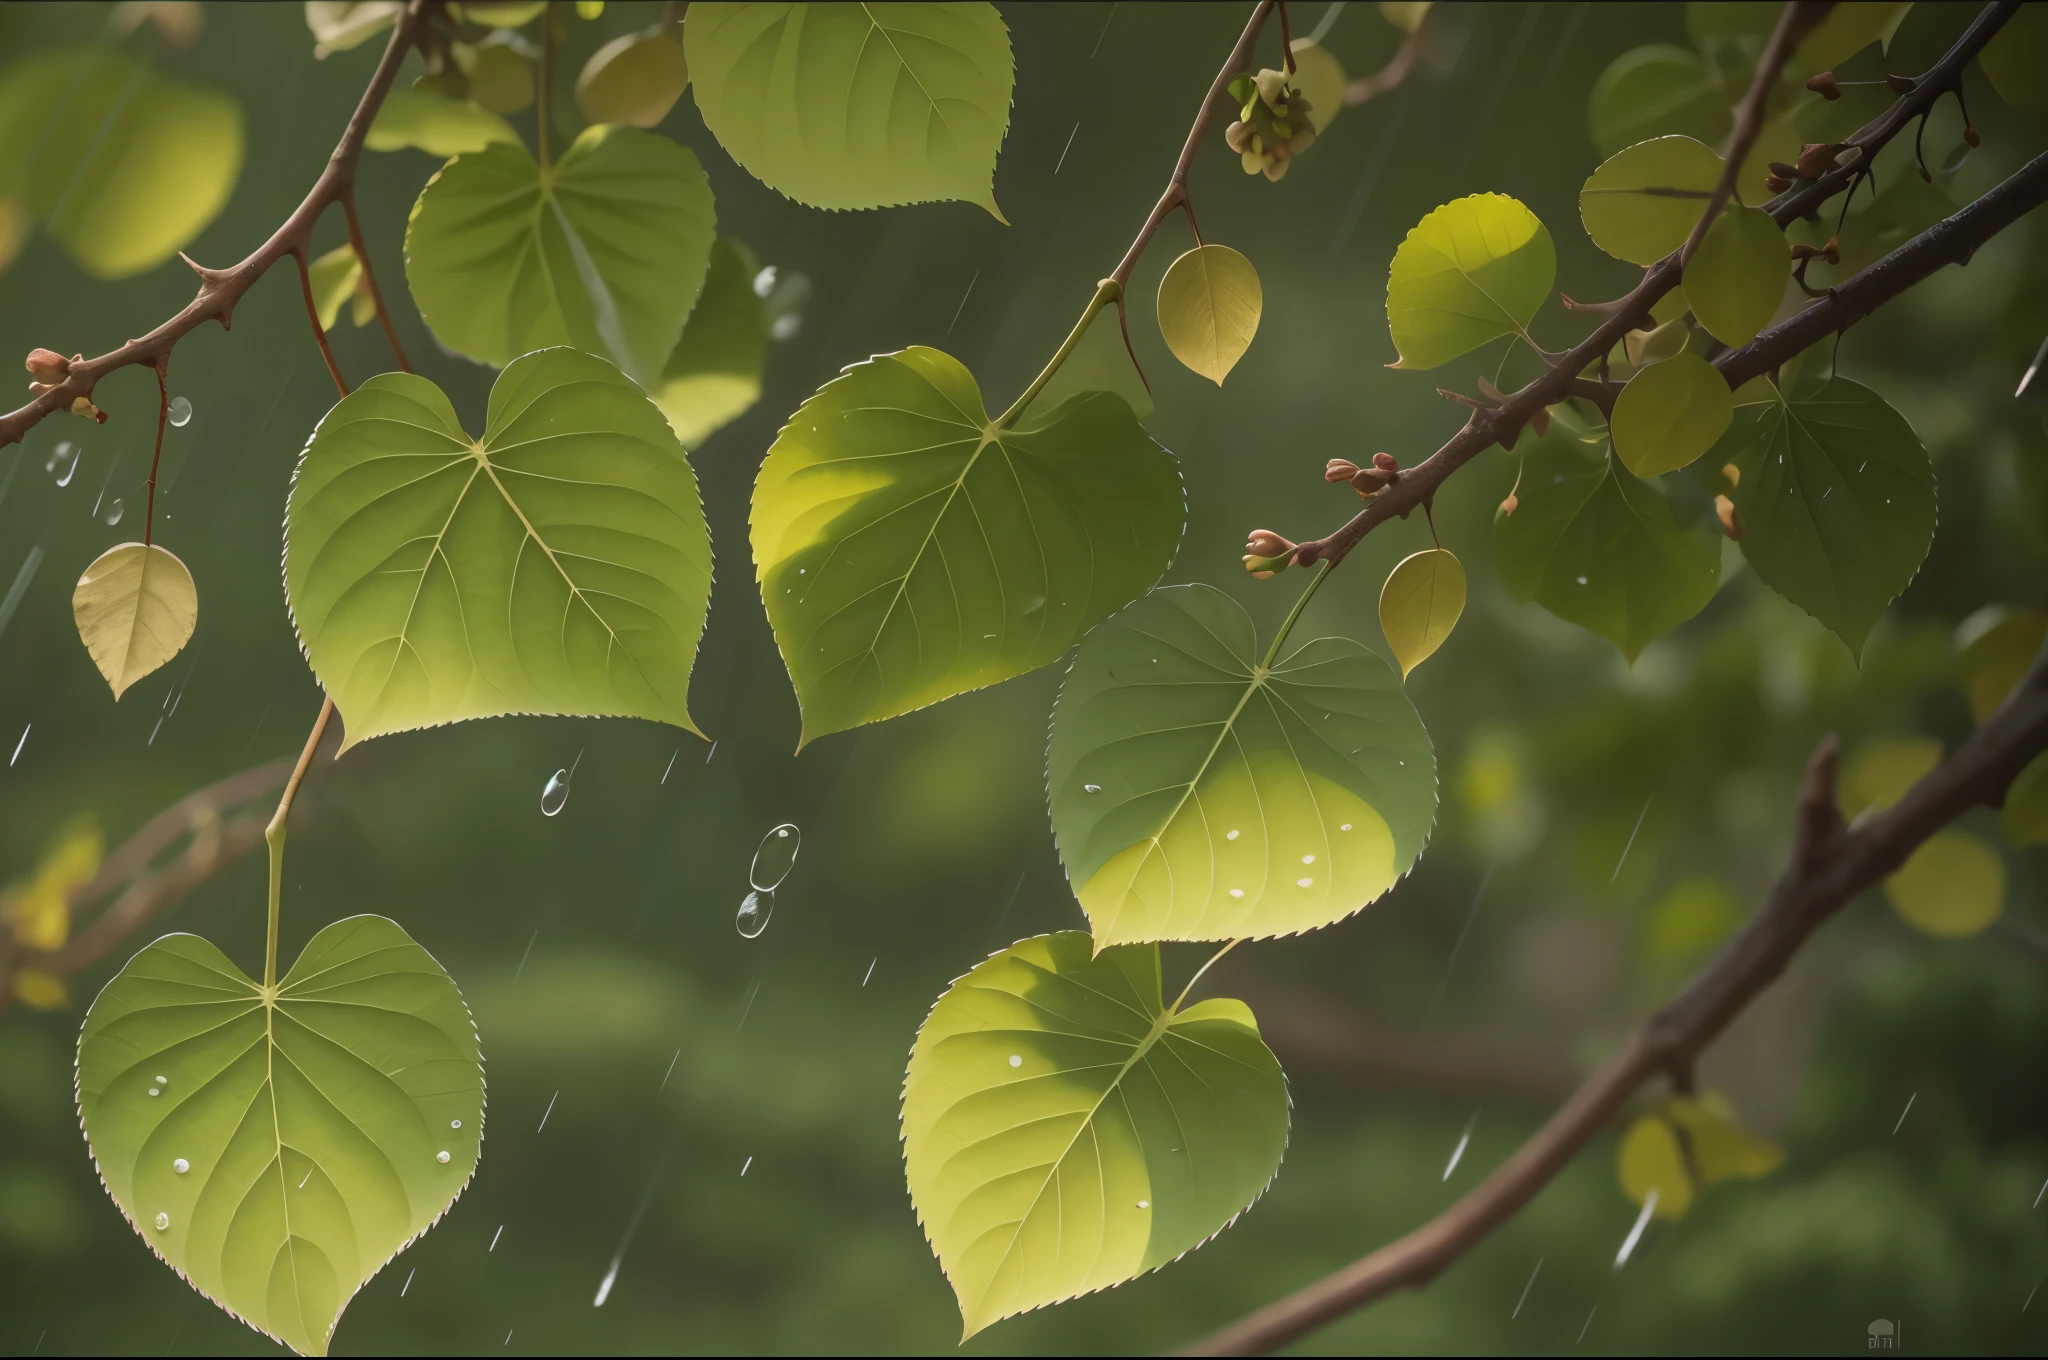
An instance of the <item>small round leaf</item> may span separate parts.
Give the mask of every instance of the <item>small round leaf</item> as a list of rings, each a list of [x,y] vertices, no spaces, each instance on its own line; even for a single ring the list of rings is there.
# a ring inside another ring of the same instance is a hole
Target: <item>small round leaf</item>
[[[1977,934],[1993,923],[2003,911],[2007,876],[2001,856],[1989,843],[1967,832],[1946,829],[1931,836],[1885,883],[1885,893],[1900,916],[1923,933],[1940,938],[1960,938]]]
[[[1341,63],[1328,49],[1306,38],[1294,40],[1291,49],[1296,65],[1293,84],[1308,101],[1310,121],[1315,132],[1321,134],[1342,109],[1348,80]]]
[[[625,34],[598,49],[586,63],[576,82],[576,97],[580,108],[589,121],[653,128],[665,118],[689,84],[689,69],[682,47],[658,27],[646,32]]]
[[[1613,257],[1644,266],[1654,264],[1684,244],[1723,174],[1724,160],[1709,147],[1688,136],[1664,136],[1630,146],[1609,158],[1586,180],[1580,194],[1581,219],[1594,244]]]
[[[1589,134],[1600,154],[1610,157],[1633,144],[1664,135],[1683,135],[1708,145],[1718,144],[1730,129],[1732,103],[1740,94],[1723,89],[1709,65],[1692,51],[1663,43],[1635,48],[1614,60],[1596,81],[1588,103]]]
[[[1432,369],[1501,336],[1522,333],[1550,292],[1556,273],[1555,249],[1548,231],[1530,210],[1514,198],[1492,193],[1469,196],[1437,208],[1410,231],[1394,257],[1388,278],[1387,307],[1392,338],[1400,358],[1395,368]]]
[[[1244,255],[1225,245],[1206,245],[1190,250],[1174,261],[1160,281],[1157,302],[1159,324],[1170,349],[1184,366],[1219,385],[1250,346],[1262,313],[1262,288],[1256,270]]]
[[[1789,248],[1785,236],[1769,214],[1760,209],[1731,204],[1705,234],[1685,274],[1686,295],[1699,322],[1724,345],[1745,345],[1769,323],[1783,299],[1789,282]]]
[[[195,582],[182,560],[161,546],[130,542],[108,549],[87,568],[75,587],[72,605],[76,627],[94,662],[119,700],[129,687],[176,656],[195,632],[198,603]]]
[[[1616,453],[1635,476],[1648,478],[1684,468],[1716,444],[1733,420],[1733,396],[1718,369],[1687,351],[1649,365],[1632,377],[1616,400],[1610,423]]]
[[[1380,623],[1405,677],[1443,644],[1461,616],[1467,595],[1466,574],[1458,558],[1446,549],[1436,548],[1415,553],[1397,565],[1384,584],[1379,603]]]
[[[139,952],[95,999],[78,1043],[77,1094],[81,1122],[105,1188],[150,1248],[209,1300],[302,1355],[325,1355],[342,1312],[363,1284],[437,1221],[471,1180],[480,1154],[485,1087],[476,1030],[455,984],[436,961],[389,919],[364,915],[338,921],[317,933],[272,994],[266,994],[215,946],[191,934],[170,934]]]
[[[1684,1217],[1696,1196],[1696,1186],[1673,1124],[1661,1114],[1641,1116],[1624,1134],[1618,1154],[1618,1176],[1624,1192],[1639,1206],[1646,1203],[1652,1190],[1658,1196],[1653,1216],[1671,1221]]]
[[[366,136],[364,145],[372,151],[394,151],[413,147],[443,159],[481,150],[495,142],[518,144],[518,136],[504,119],[472,101],[452,99],[440,93],[423,90],[393,90],[386,96]]]

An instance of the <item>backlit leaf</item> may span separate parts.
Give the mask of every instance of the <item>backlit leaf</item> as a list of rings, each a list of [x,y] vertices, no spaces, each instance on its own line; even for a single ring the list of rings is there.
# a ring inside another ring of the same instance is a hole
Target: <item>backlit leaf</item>
[[[688,86],[689,70],[683,49],[660,27],[643,32],[625,34],[599,48],[586,63],[576,82],[576,99],[586,118],[595,123],[616,123],[648,129],[660,124]]]
[[[1395,367],[1414,369],[1434,368],[1501,336],[1522,333],[1548,295],[1555,280],[1555,250],[1547,229],[1522,203],[1508,196],[1488,193],[1470,196],[1436,208],[1410,231],[1394,257],[1389,276],[1387,304],[1392,337],[1401,361]]]
[[[1268,668],[1261,662],[1252,621],[1241,606],[1211,586],[1159,588],[1087,637],[1064,682],[1053,716],[1048,778],[1051,818],[1063,862],[1100,945],[1163,939],[1220,940],[1296,933],[1344,919],[1380,897],[1413,865],[1428,836],[1436,807],[1435,762],[1428,736],[1388,663],[1352,639],[1327,637],[1306,643]]]
[[[356,915],[319,931],[270,998],[215,946],[193,935],[170,934],[140,951],[94,1000],[78,1040],[77,1089],[80,1119],[107,1191],[151,1249],[201,1293],[232,1315],[303,1354],[324,1356],[342,1312],[359,1288],[448,1209],[472,1177],[480,1151],[485,1086],[476,1031],[456,986],[437,962],[387,918]]]
[[[1973,718],[1980,724],[1995,711],[2035,659],[2048,637],[2048,611],[2028,606],[1992,605],[1976,611],[1957,628],[1958,670],[1968,690]]]
[[[982,3],[753,4],[703,3],[691,5],[684,25],[684,46],[699,108],[709,129],[740,165],[779,193],[818,208],[863,209],[950,198],[976,203],[1002,220],[991,186],[996,158],[1008,125],[1014,71],[1008,31],[994,5]]]
[[[1731,1179],[1754,1179],[1770,1174],[1783,1165],[1785,1154],[1780,1146],[1743,1128],[1730,1102],[1719,1092],[1707,1090],[1697,1096],[1673,1095],[1664,1104],[1664,1113],[1685,1135],[1692,1167],[1701,1184],[1708,1185]]]
[[[1683,484],[1639,479],[1611,454],[1554,435],[1528,445],[1516,513],[1495,519],[1495,537],[1503,583],[1516,598],[1529,600],[1612,641],[1631,662],[1647,643],[1696,615],[1713,596],[1719,583],[1721,537],[1708,502]]]
[[[405,7],[402,0],[306,0],[304,10],[307,26],[316,40],[315,56],[322,59],[335,52],[353,49],[391,26]]]
[[[1379,0],[1378,9],[1387,22],[1402,32],[1412,34],[1418,29],[1432,7],[1430,0]]]
[[[1800,40],[1787,64],[1787,71],[1802,77],[1821,71],[1831,70],[1867,46],[1888,38],[1911,7],[1909,3],[1849,0],[1831,5],[1820,21]]]
[[[1157,945],[1109,947],[1096,954],[1087,933],[1064,932],[1021,941],[977,966],[942,995],[919,1032],[904,1083],[902,1130],[907,1178],[916,1213],[960,1303],[964,1338],[1007,1316],[1122,1283],[1199,1247],[1246,1210],[1276,1175],[1287,1140],[1289,1111],[1285,1077],[1243,1002],[1218,997],[1170,1012],[1163,1003]]]
[[[342,306],[353,298],[359,290],[363,277],[361,261],[350,244],[346,243],[310,262],[308,273],[321,328],[330,331],[336,323]]]
[[[559,347],[522,356],[506,368],[492,389],[484,434],[472,441],[440,388],[416,375],[388,373],[370,379],[325,415],[302,456],[287,509],[285,578],[293,618],[312,668],[341,711],[349,745],[388,732],[518,712],[641,717],[695,731],[686,703],[690,670],[708,604],[712,559],[694,473],[662,414],[630,381],[596,357]]]
[[[1174,261],[1161,280],[1157,301],[1158,321],[1169,347],[1185,367],[1219,384],[1247,350],[1257,330],[1262,310],[1262,291],[1258,274],[1248,259],[1227,245],[1203,245],[1190,250]]]
[[[487,42],[477,48],[464,68],[470,99],[489,112],[500,115],[518,113],[533,104],[535,96],[535,75],[532,62],[505,43]]]
[[[1048,408],[1041,399],[1008,431],[995,428],[973,376],[953,357],[920,345],[849,367],[792,415],[762,465],[752,502],[752,541],[764,603],[803,710],[803,740],[894,716],[1056,661],[1087,629],[1147,589],[1171,563],[1184,520],[1183,494],[1175,459],[1148,438],[1123,400],[1106,393],[1085,393]]]
[[[529,350],[563,344],[610,357],[627,375],[651,386],[674,348],[703,282],[715,233],[711,191],[694,154],[665,137],[631,128],[600,124],[587,129],[546,172],[518,143],[499,143],[459,156],[428,181],[412,212],[406,236],[407,276],[422,315],[443,345],[500,367]]]
[[[752,252],[740,243],[722,235],[715,241],[703,290],[674,351],[670,355],[652,395],[686,449],[699,447],[710,435],[753,406],[759,398],[768,338],[764,304],[753,286],[760,267]]]
[[[1937,832],[1922,844],[1891,877],[1885,880],[1885,894],[1899,915],[1922,933],[1939,938],[1959,938],[1977,934],[1993,923],[2003,911],[2006,888],[2005,866],[1995,847],[1967,832],[1950,829]]]
[[[1682,1219],[1696,1196],[1696,1188],[1674,1125],[1660,1113],[1639,1117],[1623,1136],[1618,1155],[1618,1176],[1624,1192],[1640,1207],[1654,1190],[1658,1199],[1653,1213],[1656,1218],[1670,1220]]]
[[[1440,647],[1456,625],[1466,602],[1466,574],[1456,555],[1438,547],[1413,554],[1397,565],[1385,582],[1378,605],[1382,630],[1402,669],[1403,679]]]
[[[1689,50],[1662,43],[1636,48],[1615,59],[1595,82],[1588,104],[1589,133],[1597,151],[1608,157],[1635,143],[1666,135],[1687,136],[1710,146],[1718,144],[1730,129],[1732,103],[1741,95],[1723,88],[1706,62]]]
[[[244,156],[244,123],[239,105],[224,92],[167,78],[145,61],[109,46],[41,51],[0,75],[0,193],[46,223],[52,235],[82,269],[104,279],[126,278],[166,261],[216,218],[237,182]]]
[[[1615,452],[1637,477],[1652,477],[1685,467],[1715,445],[1733,420],[1733,396],[1718,369],[1687,351],[1648,365],[1630,379],[1616,400],[1610,423]]]
[[[1830,628],[1859,656],[1871,627],[1915,575],[1932,541],[1936,518],[1935,481],[1928,455],[1905,418],[1870,390],[1840,377],[1795,386],[1789,398],[1761,379],[1737,393],[1735,419],[1708,462],[1735,465],[1740,475],[1732,497],[1745,529],[1741,550],[1761,579]]]
[[[395,151],[413,147],[443,159],[480,151],[495,142],[519,144],[518,136],[503,118],[470,100],[456,100],[436,92],[424,90],[394,90],[387,94],[366,136],[365,146],[372,151]]]
[[[1611,256],[1642,266],[1652,265],[1682,246],[1700,217],[1725,168],[1722,158],[1707,145],[1686,136],[1663,136],[1631,146],[1608,158],[1585,182],[1580,193],[1581,217],[1592,242]]]
[[[84,571],[71,600],[76,628],[94,662],[118,701],[129,687],[170,660],[184,648],[196,628],[198,602],[195,582],[182,560],[163,547],[130,542],[108,549]]]
[[[1312,129],[1320,135],[1341,111],[1348,80],[1341,63],[1328,49],[1306,38],[1295,39],[1290,50],[1297,64],[1292,83],[1308,101]]]
[[[1767,212],[1731,204],[1707,232],[1686,271],[1686,293],[1695,317],[1715,338],[1728,345],[1747,344],[1768,324],[1782,301],[1788,285],[1790,264],[1789,247],[1784,234]]]

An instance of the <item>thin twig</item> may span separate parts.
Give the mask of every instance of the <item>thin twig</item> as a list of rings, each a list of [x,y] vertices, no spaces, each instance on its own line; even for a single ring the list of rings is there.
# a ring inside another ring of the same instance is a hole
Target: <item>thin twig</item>
[[[0,448],[16,442],[47,416],[70,407],[77,398],[90,396],[98,382],[110,373],[132,365],[152,365],[167,357],[177,342],[210,320],[229,328],[234,305],[272,266],[294,252],[309,248],[313,227],[326,208],[351,193],[365,137],[411,45],[427,0],[415,0],[399,16],[383,57],[332,155],[306,197],[269,239],[241,262],[224,270],[209,269],[186,259],[201,279],[198,295],[175,315],[143,336],[100,356],[74,362],[64,380],[35,396],[27,405],[0,416]]]
[[[1411,74],[1423,52],[1431,16],[1425,15],[1423,21],[1405,38],[1393,57],[1377,72],[1350,81],[1345,87],[1342,103],[1347,106],[1362,105],[1399,88]]]
[[[1833,4],[1816,0],[1795,0],[1785,5],[1755,71],[1751,85],[1737,109],[1733,129],[1725,149],[1726,163],[1717,185],[1679,253],[1681,267],[1689,265],[1701,241],[1735,192],[1741,169],[1762,130],[1768,101],[1779,75],[1800,40],[1819,23]]]
[[[348,395],[349,389],[330,346],[326,332],[319,316],[317,303],[310,282],[310,274],[304,250],[295,249],[291,252],[301,278],[303,299],[315,338],[327,368],[341,396]]]
[[[401,371],[410,373],[412,369],[400,342],[393,320],[378,283],[358,217],[352,185],[340,196],[352,247],[357,257],[377,315]]]
[[[1835,798],[1836,744],[1830,737],[1811,758],[1796,814],[1793,853],[1760,910],[1675,1001],[1661,1010],[1571,1096],[1546,1125],[1468,1194],[1422,1228],[1203,1341],[1185,1353],[1195,1355],[1262,1354],[1293,1342],[1340,1316],[1399,1289],[1424,1286],[1523,1207],[1607,1125],[1638,1088],[1659,1074],[1683,1071],[1783,970],[1813,933],[1853,898],[1891,874],[1934,833],[1973,808],[2000,804],[2014,776],[2048,746],[2048,650],[2044,650],[1998,710],[1964,743],[1895,804],[1851,829],[1843,824]]]
[[[146,504],[144,519],[144,545],[147,550],[153,541],[154,502],[166,426],[168,422],[169,402],[167,379],[168,353],[158,356],[152,364],[159,389],[159,408],[153,454],[148,476]]]

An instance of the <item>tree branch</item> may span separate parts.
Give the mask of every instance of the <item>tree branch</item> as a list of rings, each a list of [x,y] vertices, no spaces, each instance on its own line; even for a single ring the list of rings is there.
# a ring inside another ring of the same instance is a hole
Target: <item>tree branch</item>
[[[1345,1313],[1400,1289],[1422,1287],[1525,1205],[1607,1125],[1637,1088],[1658,1074],[1684,1071],[1742,1010],[1776,978],[1815,930],[1861,892],[1890,875],[1931,835],[1970,809],[2001,804],[2013,777],[2048,746],[2048,649],[2044,649],[2006,700],[1962,745],[1895,804],[1852,829],[1843,824],[1835,799],[1836,746],[1830,737],[1810,760],[1798,808],[1792,857],[1760,910],[1680,997],[1657,1013],[1572,1095],[1545,1126],[1477,1187],[1427,1225],[1187,1350],[1190,1355],[1262,1354],[1299,1339]]]
[[[309,248],[313,227],[328,205],[351,202],[358,161],[369,127],[391,87],[429,0],[414,0],[398,17],[384,55],[330,159],[304,200],[265,243],[237,265],[216,271],[189,261],[201,281],[198,295],[174,316],[143,336],[101,356],[72,363],[64,380],[43,391],[24,407],[0,416],[0,448],[16,442],[48,415],[69,409],[77,397],[90,397],[99,380],[122,367],[163,363],[176,343],[206,322],[216,320],[227,330],[234,305],[275,263]]]
[[[1306,566],[1326,558],[1338,564],[1369,531],[1431,499],[1440,484],[1479,453],[1498,444],[1511,445],[1532,415],[1572,394],[1578,376],[1649,319],[1650,308],[1683,280],[1679,251],[1650,266],[1640,284],[1616,304],[1594,332],[1496,410],[1474,412],[1463,427],[1427,459],[1407,469],[1334,534],[1299,544],[1294,562]],[[1941,265],[1966,259],[1985,241],[2044,199],[2038,159],[1975,203],[1907,243],[1833,291],[1833,295],[1716,361],[1732,386],[1777,366],[1815,341],[1870,312]],[[1834,171],[1765,205],[1780,226],[1816,210],[1831,195],[1849,186],[1878,150],[1960,78],[1960,72],[2018,7],[2003,0],[1986,8],[1945,56],[1883,115],[1858,132],[1850,141],[1867,149],[1855,166]]]
[[[1431,15],[1426,14],[1414,30],[1406,36],[1394,56],[1378,72],[1349,81],[1344,89],[1343,102],[1346,106],[1362,105],[1399,88],[1409,76],[1422,54]]]

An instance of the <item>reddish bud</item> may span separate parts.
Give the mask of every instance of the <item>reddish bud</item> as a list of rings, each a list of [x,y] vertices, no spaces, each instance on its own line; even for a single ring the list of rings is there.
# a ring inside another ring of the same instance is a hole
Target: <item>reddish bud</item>
[[[1798,171],[1795,166],[1780,162],[1771,162],[1768,166],[1768,172],[1773,175],[1789,178],[1797,175]]]
[[[1818,248],[1802,243],[1793,243],[1790,247],[1791,258],[1796,261],[1800,261],[1823,256],[1823,251]]]
[[[1966,126],[1963,133],[1966,142],[1973,150],[1981,145],[1981,138],[1974,126]]]
[[[1766,177],[1765,183],[1767,188],[1773,193],[1784,193],[1792,187],[1792,181],[1786,177],[1775,175]]]
[[[1819,94],[1826,100],[1833,102],[1841,97],[1836,78],[1832,72],[1822,72],[1808,79],[1805,86],[1808,90]]]
[[[1932,173],[1924,164],[1919,167],[1923,181],[1931,184],[1933,179]]]
[[[1398,474],[1377,467],[1361,468],[1351,479],[1351,485],[1362,498],[1370,498],[1392,482]]]
[[[69,375],[70,362],[61,355],[46,348],[37,348],[30,352],[25,361],[26,371],[38,382],[52,385],[63,382]]]
[[[1518,507],[1518,497],[1512,492],[1499,504],[1499,513],[1504,516],[1511,516]]]
[[[1550,407],[1539,407],[1531,416],[1529,422],[1530,427],[1539,438],[1547,435],[1550,423]]]
[[[1268,530],[1260,529],[1251,532],[1246,543],[1247,553],[1262,558],[1271,558],[1291,553],[1297,545]]]
[[[1344,459],[1330,459],[1326,467],[1325,480],[1330,483],[1349,482],[1360,470],[1356,464]]]
[[[1843,144],[1825,143],[1816,143],[1803,145],[1795,169],[1798,177],[1804,179],[1818,179],[1835,166],[1837,154],[1844,149]]]
[[[1374,454],[1373,463],[1376,468],[1388,472],[1395,472],[1399,470],[1399,463],[1391,454],[1384,452],[1378,452]]]
[[[1837,265],[1840,261],[1840,249],[1839,236],[1835,235],[1830,238],[1821,251],[1822,256],[1829,265]]]
[[[1715,498],[1715,507],[1723,533],[1728,539],[1738,541],[1743,538],[1743,526],[1739,515],[1731,499],[1723,494]]]

